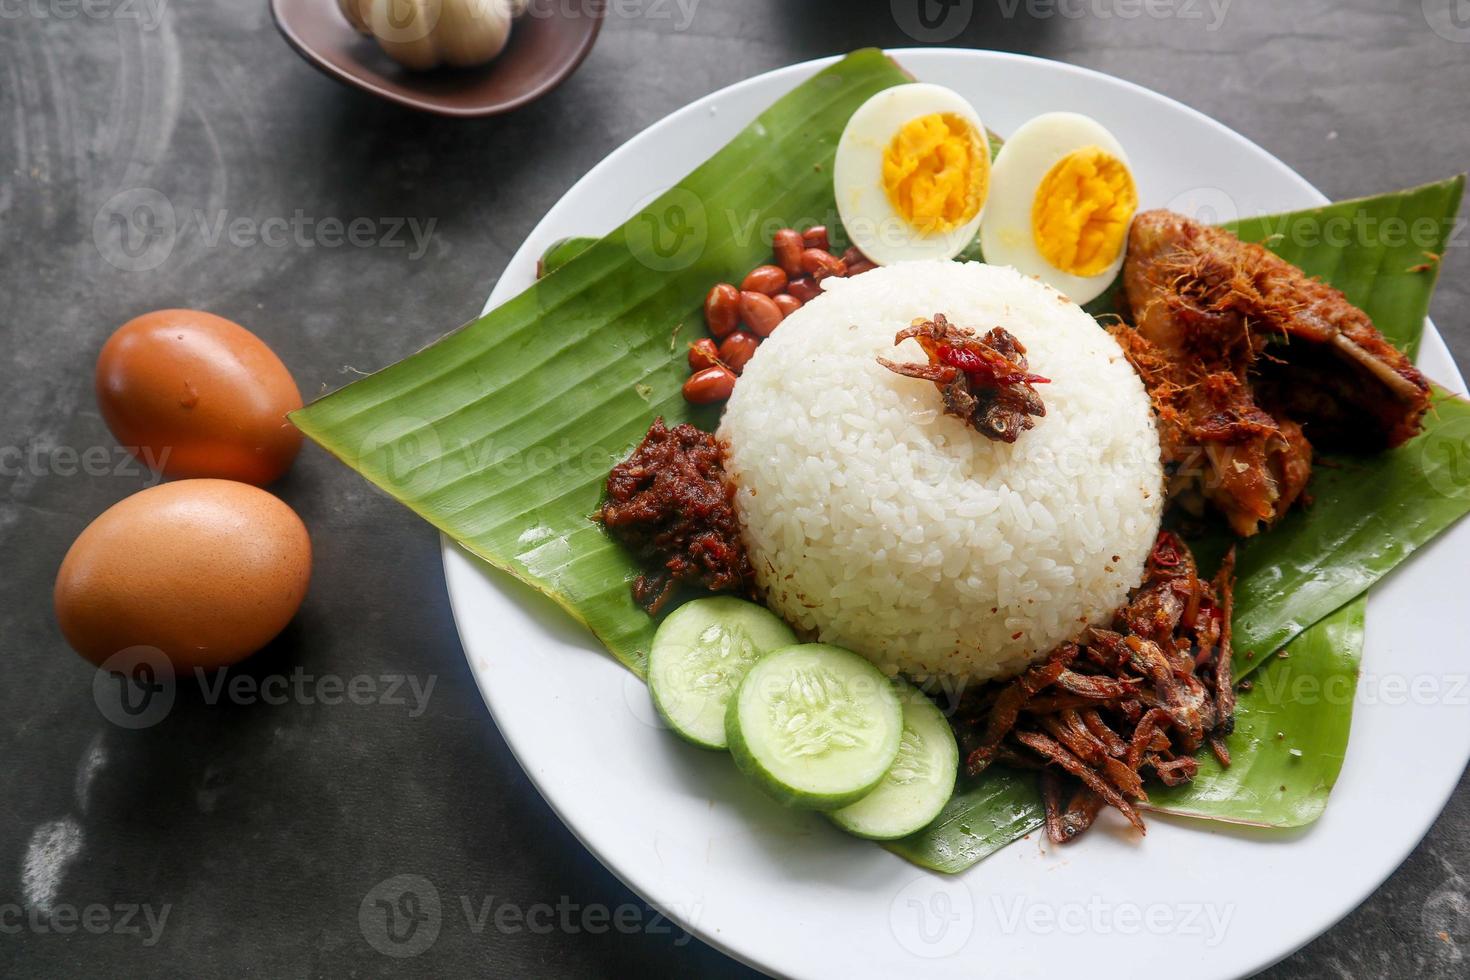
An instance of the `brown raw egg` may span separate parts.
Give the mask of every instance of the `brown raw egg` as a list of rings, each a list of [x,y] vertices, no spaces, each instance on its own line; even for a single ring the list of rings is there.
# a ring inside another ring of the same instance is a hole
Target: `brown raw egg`
[[[285,416],[302,405],[301,394],[286,367],[265,343],[237,323],[203,311],[168,309],[142,315],[121,326],[107,341],[98,358],[95,381],[97,398],[104,420],[119,442],[148,466],[172,478],[215,477],[265,485],[282,476],[300,449],[301,435]]]
[[[268,643],[295,614],[307,591],[311,566],[311,544],[304,524],[289,506],[265,490],[236,481],[199,479],[160,484],[127,497],[101,514],[78,536],[62,562],[53,592],[59,626],[71,647],[98,665],[131,646],[159,648],[177,670],[233,664]]]

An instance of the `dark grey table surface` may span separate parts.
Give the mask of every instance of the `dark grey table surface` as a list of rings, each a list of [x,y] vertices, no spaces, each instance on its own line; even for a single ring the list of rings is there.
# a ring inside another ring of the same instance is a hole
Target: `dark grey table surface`
[[[310,446],[276,490],[303,515],[317,549],[312,592],[294,624],[242,671],[257,680],[302,677],[279,704],[182,694],[161,724],[131,732],[106,721],[92,698],[92,670],[65,648],[50,612],[50,583],[69,542],[102,509],[149,482],[118,457],[91,395],[91,369],[100,344],[119,323],[153,307],[200,306],[247,324],[280,353],[309,397],[400,358],[475,314],[514,249],[556,199],[607,152],[668,112],[717,88],[770,68],[866,45],[910,46],[894,13],[911,1],[621,0],[581,71],[548,98],[505,118],[460,123],[411,114],[335,84],[306,66],[275,33],[264,0],[0,0],[0,335],[3,339],[0,648],[7,678],[0,690],[0,976],[683,975],[745,975],[746,969],[670,927],[583,850],[528,782],[487,715],[461,654],[442,583],[436,533]],[[1334,198],[1365,194],[1444,177],[1470,165],[1470,26],[1462,0],[998,0],[961,3],[974,14],[952,44],[1026,52],[1100,69],[1176,97],[1260,142]],[[1470,942],[1470,787],[1463,783],[1425,841],[1376,895],[1335,928],[1270,971],[1271,976],[1466,976]],[[137,203],[144,187],[164,196],[180,220],[156,269],[127,272],[105,242],[108,215]],[[441,899],[438,936],[390,957],[374,902],[395,890],[398,874],[427,878]],[[1470,364],[1470,261],[1459,247],[1447,255],[1433,315],[1461,364]],[[336,247],[315,232],[263,241],[220,233],[220,220],[296,218],[312,229],[331,219],[371,218],[374,244]],[[361,678],[365,703],[337,702],[316,682]]]

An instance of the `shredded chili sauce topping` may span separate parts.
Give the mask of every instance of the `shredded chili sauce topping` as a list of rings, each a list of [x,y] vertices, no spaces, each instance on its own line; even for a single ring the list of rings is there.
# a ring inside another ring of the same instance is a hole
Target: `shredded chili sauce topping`
[[[895,345],[911,338],[916,340],[926,355],[928,363],[900,363],[878,356],[879,364],[900,375],[933,382],[941,392],[946,412],[961,418],[987,438],[1013,444],[1022,432],[1034,427],[1036,418],[1045,416],[1045,406],[1033,385],[1048,383],[1049,379],[1029,372],[1024,346],[1011,333],[997,326],[980,338],[974,331],[951,324],[942,313],[929,320],[919,318],[895,336]]]

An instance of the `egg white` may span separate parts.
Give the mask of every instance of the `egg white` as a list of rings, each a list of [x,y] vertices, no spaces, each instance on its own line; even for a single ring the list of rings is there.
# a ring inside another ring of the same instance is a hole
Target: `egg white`
[[[848,239],[872,261],[882,265],[901,261],[954,258],[974,237],[985,210],[984,202],[971,220],[948,231],[925,233],[914,227],[893,208],[883,184],[883,160],[886,149],[904,125],[913,119],[936,113],[952,114],[970,122],[988,149],[983,123],[970,103],[953,90],[935,84],[913,83],[885,89],[868,99],[850,118],[840,138],[835,157],[833,179],[838,212]]]
[[[1118,276],[1127,248],[1120,248],[1118,257],[1103,271],[1087,278],[1070,274],[1052,265],[1037,248],[1032,228],[1032,206],[1042,181],[1055,164],[1070,153],[1093,145],[1101,148],[1133,172],[1121,144],[1106,128],[1088,116],[1069,112],[1050,112],[1029,120],[1004,142],[992,165],[990,195],[980,229],[981,250],[986,263],[1011,266],[1025,274],[1036,276],[1081,305],[1101,295]]]

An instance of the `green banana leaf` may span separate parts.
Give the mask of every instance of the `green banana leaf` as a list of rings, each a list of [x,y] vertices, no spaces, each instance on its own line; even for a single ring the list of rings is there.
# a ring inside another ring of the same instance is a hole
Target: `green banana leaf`
[[[1363,646],[1366,597],[1359,597],[1304,632],[1285,649],[1286,657],[1276,656],[1254,676],[1248,688],[1239,691],[1235,731],[1228,740],[1232,765],[1223,768],[1210,753],[1201,753],[1199,774],[1193,782],[1177,787],[1149,786],[1149,810],[1280,829],[1301,826],[1314,822],[1324,810],[1344,761]]]
[[[1310,507],[1292,512],[1271,532],[1247,543],[1239,552],[1236,620],[1236,678],[1245,677],[1305,629],[1365,591],[1424,544],[1460,519],[1470,508],[1470,403],[1443,393],[1426,420],[1426,432],[1405,446],[1373,457],[1325,456],[1317,461],[1309,491],[1313,497]]]
[[[541,278],[562,267],[597,242],[596,238],[580,236],[558,239],[544,251],[537,264],[537,279]],[[978,236],[956,257],[956,261],[982,261],[979,249],[979,240]],[[992,159],[998,153],[1003,143],[1002,138],[992,132],[987,131],[987,140]],[[835,226],[828,230],[835,245],[847,243],[840,227]]]
[[[476,555],[550,595],[596,634],[619,660],[641,674],[653,624],[631,601],[628,584],[638,569],[590,519],[609,468],[637,443],[653,416],[710,426],[714,410],[689,408],[680,397],[686,344],[700,335],[699,304],[708,285],[765,260],[769,245],[755,230],[832,215],[831,160],[846,117],[871,94],[909,77],[879,51],[856,52],[792,91],[702,166],[608,237],[558,258],[551,272],[523,293],[424,351],[313,403],[292,416],[302,431]],[[1265,655],[1354,597],[1371,581],[1465,510],[1469,495],[1442,492],[1406,540],[1394,524],[1352,510],[1312,509],[1312,523],[1340,519],[1358,524],[1344,555],[1323,551],[1290,555],[1300,585],[1320,584],[1311,602],[1300,602],[1276,575],[1264,542],[1242,556],[1242,570],[1251,568],[1236,634]],[[1035,803],[1028,776],[998,771],[960,793],[923,838],[894,846],[914,860],[958,871],[1035,823],[1025,807]],[[1303,264],[1332,278],[1376,318],[1407,325],[1423,317],[1434,276],[1384,250],[1370,262],[1350,240],[1335,258],[1315,249]],[[1453,452],[1464,449],[1447,430],[1429,452],[1402,451],[1361,465],[1388,465],[1408,475],[1394,484],[1405,500],[1454,476]],[[1459,183],[1437,197],[1416,191],[1342,206],[1356,213],[1393,197],[1397,216],[1453,217]],[[1281,247],[1299,244],[1312,213],[1274,218]],[[1293,547],[1341,548],[1342,536],[1300,536]],[[1357,562],[1345,585],[1332,576],[1340,561]]]
[[[642,439],[653,416],[711,426],[716,411],[692,409],[681,397],[687,343],[702,335],[701,302],[710,285],[769,259],[769,242],[756,231],[835,213],[831,177],[834,148],[849,115],[874,92],[911,79],[882,52],[870,49],[851,54],[785,95],[717,154],[620,228],[559,266],[525,292],[427,349],[293,413],[292,419],[305,433],[480,558],[545,592],[590,628],[620,661],[642,675],[654,623],[632,601],[628,582],[638,573],[633,560],[592,521],[609,468]]]
[[[539,279],[556,271],[596,243],[598,239],[586,237],[562,238],[554,243],[542,254],[537,264],[536,277]]]
[[[1460,176],[1396,193],[1341,202],[1288,214],[1245,218],[1226,225],[1244,240],[1259,242],[1310,275],[1320,277],[1345,293],[1349,300],[1369,314],[1385,337],[1412,356],[1417,352],[1443,253],[1455,225],[1466,177]]]
[[[1043,812],[1036,774],[995,766],[973,780],[962,776],[956,791],[934,822],[914,835],[884,844],[885,848],[919,866],[943,873],[958,873],[1043,825]]]

